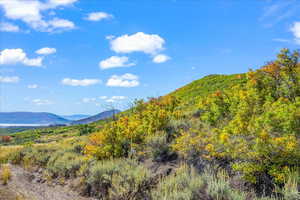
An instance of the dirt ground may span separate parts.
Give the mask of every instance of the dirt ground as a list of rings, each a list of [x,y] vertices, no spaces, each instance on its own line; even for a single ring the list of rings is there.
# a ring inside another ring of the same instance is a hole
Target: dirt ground
[[[11,179],[6,186],[0,184],[0,200],[95,200],[91,198],[86,198],[82,197],[68,187],[59,185],[49,185],[43,181],[38,177],[36,177],[36,174],[25,171],[23,168],[16,166],[10,166],[12,175]]]

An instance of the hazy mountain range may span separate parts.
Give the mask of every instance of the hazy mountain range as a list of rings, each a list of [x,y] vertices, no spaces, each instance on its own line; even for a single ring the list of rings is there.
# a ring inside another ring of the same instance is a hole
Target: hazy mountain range
[[[62,115],[61,117],[65,118],[65,119],[73,121],[80,120],[86,118],[91,117],[91,115],[79,114],[75,114],[73,115]]]
[[[52,113],[42,112],[0,112],[0,126],[2,127],[6,127],[19,126],[17,127],[26,126],[39,126],[58,125],[81,124],[85,124],[108,118],[121,111],[117,110],[108,110],[110,111],[105,111],[93,116],[79,114],[73,115],[60,116]]]

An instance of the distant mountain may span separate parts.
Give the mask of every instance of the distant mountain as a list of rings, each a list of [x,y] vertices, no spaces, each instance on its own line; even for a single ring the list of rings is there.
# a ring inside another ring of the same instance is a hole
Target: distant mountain
[[[71,122],[72,125],[82,124],[86,124],[94,122],[105,119],[112,117],[113,115],[118,113],[122,111],[118,110],[114,109],[114,110],[105,111],[93,116],[83,119]]]
[[[91,115],[77,114],[73,115],[64,115],[60,116],[68,120],[75,121],[90,117],[91,117]]]
[[[0,112],[0,124],[35,124],[46,125],[63,124],[70,123],[71,121],[54,114],[50,113],[42,112]]]

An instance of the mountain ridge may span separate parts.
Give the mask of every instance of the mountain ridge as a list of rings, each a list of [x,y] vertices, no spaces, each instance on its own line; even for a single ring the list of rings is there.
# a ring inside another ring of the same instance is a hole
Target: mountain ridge
[[[37,124],[46,125],[61,124],[65,124],[70,122],[70,120],[68,120],[58,115],[52,113],[46,112],[26,112],[22,111],[24,112],[0,112],[0,124]]]

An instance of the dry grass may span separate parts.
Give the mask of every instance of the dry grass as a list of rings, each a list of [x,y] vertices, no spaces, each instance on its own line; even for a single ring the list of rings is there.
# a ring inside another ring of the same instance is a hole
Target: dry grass
[[[9,166],[10,165],[4,165],[1,167],[1,171],[0,178],[3,184],[3,185],[7,185],[7,184],[11,177],[11,170]]]
[[[5,163],[7,162],[10,155],[15,152],[19,151],[24,147],[20,146],[0,146],[0,165],[1,163]]]

